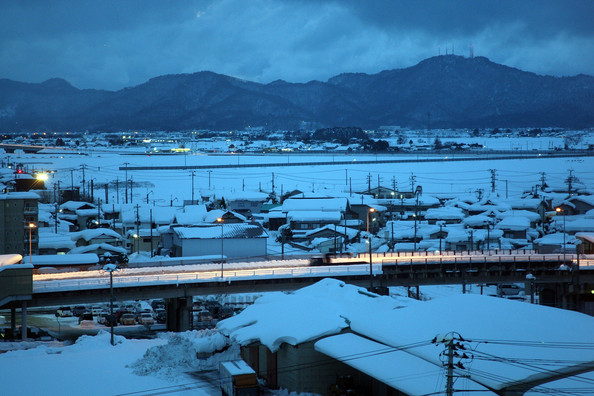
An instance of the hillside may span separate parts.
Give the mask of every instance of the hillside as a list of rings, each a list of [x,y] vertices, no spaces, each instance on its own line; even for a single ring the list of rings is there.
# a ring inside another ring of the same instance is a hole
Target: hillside
[[[5,79],[0,80],[0,130],[8,132],[51,130],[92,130],[112,131],[136,129],[154,130],[219,129],[242,129],[247,126],[264,126],[271,129],[315,128],[333,126],[357,126],[365,128],[376,128],[382,125],[400,125],[414,127],[518,127],[529,126],[588,127],[594,125],[594,76],[560,77],[542,76],[494,63],[483,57],[471,58],[447,55],[427,59],[412,67],[385,71],[376,74],[348,73],[330,78],[327,82],[313,81],[303,84],[279,80],[268,84],[250,82],[210,72],[159,76],[139,85],[116,91],[77,89],[62,79],[53,79],[37,84],[17,82]]]

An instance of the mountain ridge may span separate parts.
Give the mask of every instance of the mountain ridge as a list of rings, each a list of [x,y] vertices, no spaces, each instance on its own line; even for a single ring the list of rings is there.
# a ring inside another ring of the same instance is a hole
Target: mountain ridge
[[[156,130],[223,129],[242,129],[248,126],[264,126],[270,129],[308,129],[337,126],[358,126],[372,129],[384,125],[398,125],[421,128],[430,127],[496,127],[549,126],[583,128],[594,126],[594,77],[586,75],[563,77],[544,76],[492,62],[484,57],[468,58],[452,55],[444,55],[426,59],[411,67],[381,71],[375,74],[357,73],[342,73],[323,81],[313,80],[302,84],[278,80],[266,84],[244,80],[209,71],[156,76],[141,84],[114,91],[76,88],[64,79],[55,78],[39,83],[29,83],[0,79],[0,129],[7,132],[58,130],[114,131],[135,129]]]

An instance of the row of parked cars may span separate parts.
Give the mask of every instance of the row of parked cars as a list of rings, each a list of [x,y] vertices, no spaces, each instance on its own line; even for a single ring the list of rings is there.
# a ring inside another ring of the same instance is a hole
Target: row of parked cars
[[[108,326],[121,324],[122,325],[134,325],[138,324],[150,326],[156,323],[165,323],[167,318],[165,307],[163,300],[153,300],[149,306],[147,303],[138,302],[126,304],[121,304],[117,302],[113,302],[113,315],[110,315],[111,309],[109,304],[88,306],[82,305],[77,305],[72,308],[69,306],[62,306],[57,309],[56,316],[61,317],[79,317],[79,324],[84,325],[86,321],[95,321],[100,324]]]

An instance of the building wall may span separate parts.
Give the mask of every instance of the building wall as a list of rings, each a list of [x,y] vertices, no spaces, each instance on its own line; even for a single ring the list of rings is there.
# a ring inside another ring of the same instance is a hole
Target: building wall
[[[0,254],[9,254],[13,253],[27,255],[29,254],[29,229],[28,224],[31,223],[38,225],[38,201],[35,199],[15,199],[6,197],[5,199],[0,200]],[[38,237],[37,228],[31,229],[31,247],[34,255],[38,253]]]
[[[283,344],[277,353],[278,381],[278,386],[294,392],[303,393],[305,392],[326,395],[330,394],[330,385],[337,383],[337,376],[352,375],[356,375],[356,370],[314,350],[314,342],[308,342],[296,346],[292,346],[287,344]]]
[[[224,238],[221,245],[221,239],[186,239],[180,240],[174,236],[174,244],[181,247],[179,256],[187,257],[190,256],[221,255],[221,246],[223,250],[223,255],[230,258],[235,257],[242,257],[267,256],[267,238],[236,238],[238,239]]]

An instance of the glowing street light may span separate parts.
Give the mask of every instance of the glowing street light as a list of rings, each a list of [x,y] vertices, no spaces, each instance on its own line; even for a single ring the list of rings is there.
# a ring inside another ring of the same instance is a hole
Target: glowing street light
[[[34,223],[29,223],[28,228],[29,226],[29,254],[30,264],[32,264],[32,229],[37,227],[36,226]]]
[[[562,212],[563,214],[563,259],[565,265],[566,257],[566,211],[564,210],[560,207],[556,207],[555,210],[558,213]]]

